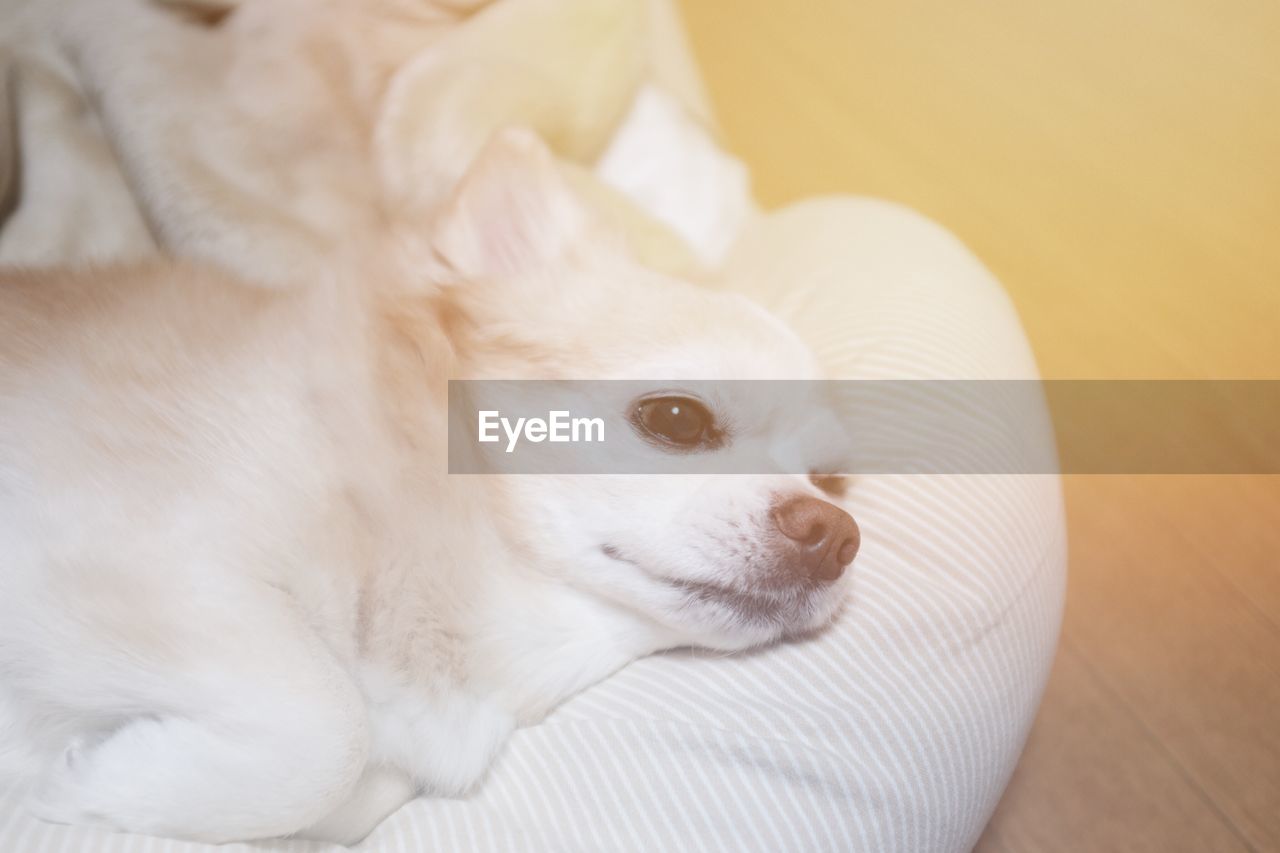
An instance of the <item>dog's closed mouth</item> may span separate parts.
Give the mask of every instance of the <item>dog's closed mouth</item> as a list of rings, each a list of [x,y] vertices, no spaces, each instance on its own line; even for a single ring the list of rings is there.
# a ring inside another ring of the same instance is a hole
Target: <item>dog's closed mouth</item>
[[[710,582],[668,577],[661,577],[662,582],[700,602],[714,603],[732,610],[744,619],[755,621],[775,621],[781,618],[795,606],[804,602],[812,591],[809,586],[792,588],[786,595],[754,592]],[[638,563],[623,555],[615,546],[603,545],[600,550],[610,558],[639,568]]]
[[[752,593],[700,580],[686,580],[678,578],[665,578],[668,584],[687,593],[701,602],[711,602],[728,608],[745,619],[759,621],[780,619],[787,604],[779,598]]]
[[[605,544],[600,547],[601,552],[606,556],[615,560],[635,565],[634,561],[631,560],[622,555],[620,551],[613,545]]]

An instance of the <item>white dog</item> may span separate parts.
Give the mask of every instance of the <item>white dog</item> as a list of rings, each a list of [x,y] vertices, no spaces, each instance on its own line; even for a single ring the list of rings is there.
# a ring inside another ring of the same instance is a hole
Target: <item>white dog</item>
[[[748,302],[644,270],[625,254],[566,186],[536,137],[508,131],[487,147],[438,221],[349,241],[354,249],[309,287],[271,293],[205,269],[159,264],[105,272],[10,274],[0,282],[0,766],[35,780],[33,807],[47,819],[216,842],[297,834],[352,842],[416,792],[458,794],[477,783],[511,731],[642,654],[689,644],[733,651],[817,628],[837,610],[859,535],[854,520],[822,495],[830,481],[793,474],[744,476],[450,477],[445,473],[446,379],[460,377],[654,379],[664,405],[629,400],[611,423],[650,455],[726,453],[739,441],[778,442],[790,412],[747,418],[731,399],[690,399],[685,379],[812,378],[811,354],[782,325]]]

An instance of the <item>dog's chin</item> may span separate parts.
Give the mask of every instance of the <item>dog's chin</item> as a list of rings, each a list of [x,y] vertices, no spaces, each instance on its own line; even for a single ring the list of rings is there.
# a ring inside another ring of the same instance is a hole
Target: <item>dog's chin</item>
[[[683,618],[696,625],[701,645],[721,650],[738,650],[810,634],[826,626],[838,611],[842,598],[839,590],[828,585],[800,587],[778,590],[755,590],[682,579],[668,579],[667,583],[681,593],[682,599],[678,610]]]
[[[676,630],[692,644],[722,651],[737,651],[815,632],[827,625],[838,611],[844,596],[842,584],[817,584],[770,587],[722,584],[705,580],[675,577],[652,571],[606,547],[604,553],[611,558],[628,564],[662,587],[664,604],[657,618]]]

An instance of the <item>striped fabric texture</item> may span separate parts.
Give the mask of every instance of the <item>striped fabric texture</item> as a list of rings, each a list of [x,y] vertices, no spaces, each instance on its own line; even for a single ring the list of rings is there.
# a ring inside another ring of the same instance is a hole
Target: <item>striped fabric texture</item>
[[[656,850],[683,851],[850,851],[919,853],[968,850],[976,840],[1012,772],[1045,682],[1058,631],[1065,573],[1065,539],[1059,482],[1052,476],[879,476],[857,479],[848,502],[864,533],[849,604],[832,629],[805,641],[732,657],[684,651],[643,659],[564,705],[542,724],[517,732],[482,786],[466,799],[415,800],[383,823],[358,849],[369,851]],[[952,237],[913,214],[881,202],[828,198],[759,218],[739,243],[725,285],[755,296],[789,319],[820,351],[835,378],[1029,378],[1036,371],[1015,315],[997,283]],[[21,791],[0,791],[0,852],[138,851],[142,853],[256,853],[342,849],[326,845],[286,841],[216,847],[41,824],[20,808]]]

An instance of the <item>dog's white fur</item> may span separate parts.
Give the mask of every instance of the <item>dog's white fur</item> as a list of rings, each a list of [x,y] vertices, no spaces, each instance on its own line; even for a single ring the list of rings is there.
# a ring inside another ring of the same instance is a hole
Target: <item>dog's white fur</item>
[[[712,583],[754,595],[760,555],[769,547],[768,507],[781,496],[818,492],[805,477],[450,477],[445,474],[446,378],[806,378],[816,375],[811,355],[784,327],[745,300],[658,275],[635,264],[568,189],[537,139],[514,131],[500,136],[474,166],[446,212],[430,225],[394,221],[360,233],[309,287],[270,293],[211,270],[166,264],[99,272],[9,275],[0,280],[0,750],[0,767],[38,779],[32,806],[47,819],[213,841],[295,834],[354,841],[415,792],[460,793],[477,784],[513,727],[538,720],[562,700],[643,654],[689,643],[733,651],[822,625],[841,600],[841,584],[771,601],[768,615],[744,614],[730,602],[691,592],[683,582]],[[785,412],[771,413],[756,440],[778,440]]]
[[[643,653],[686,643],[733,650],[822,624],[840,599],[840,586],[797,600],[778,600],[765,620],[671,583],[682,579],[750,590],[771,499],[814,489],[804,478],[444,477],[444,379],[450,376],[641,378],[802,378],[814,373],[810,356],[782,327],[746,303],[657,276],[631,263],[565,188],[536,142],[510,134],[492,148],[431,232],[405,216],[438,198],[485,129],[442,122],[430,146],[389,131],[383,94],[406,57],[482,4],[353,0],[246,2],[227,27],[204,32],[128,0],[60,0],[37,6],[26,25],[62,44],[99,110],[147,218],[165,248],[298,293],[270,294],[213,271],[165,264],[110,272],[10,277],[0,293],[0,570],[9,595],[0,606],[0,766],[41,780],[33,803],[48,818],[217,841],[295,833],[352,841],[417,791],[456,793],[474,785],[513,726],[538,719],[561,700]],[[514,39],[529,29],[519,4],[500,4],[483,23],[493,39]],[[387,179],[414,192],[387,210],[377,201]],[[438,117],[408,85],[392,103]],[[464,97],[499,97],[511,87],[482,86]],[[736,415],[760,401],[717,401]],[[424,88],[458,77],[447,65]]]

